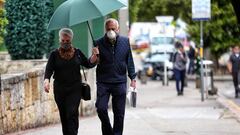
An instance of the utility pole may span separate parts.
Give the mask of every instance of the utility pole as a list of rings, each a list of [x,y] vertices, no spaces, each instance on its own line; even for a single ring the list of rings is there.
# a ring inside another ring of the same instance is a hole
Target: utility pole
[[[200,54],[201,64],[200,65],[201,69],[200,67],[201,74],[200,72],[201,76],[201,101],[204,101],[204,80],[203,75],[204,77],[203,61],[203,45],[204,47],[203,40],[203,22],[201,19],[200,24]]]
[[[203,49],[204,45],[203,34],[203,21],[206,21],[210,19],[211,17],[211,0],[192,0],[192,19],[198,21],[200,21],[200,54],[201,64],[200,68],[201,74],[200,72],[201,82],[201,100],[203,103],[204,99],[204,77],[203,60]]]

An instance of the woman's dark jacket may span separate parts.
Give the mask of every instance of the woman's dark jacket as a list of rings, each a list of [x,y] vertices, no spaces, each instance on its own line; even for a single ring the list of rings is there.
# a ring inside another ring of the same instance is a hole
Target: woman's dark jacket
[[[90,60],[86,58],[86,57],[79,49],[75,49],[75,53],[74,56],[70,60],[66,60],[60,57],[60,55],[58,51],[58,49],[52,51],[48,60],[46,67],[44,79],[50,79],[53,74],[54,81],[55,81],[59,84],[64,84],[68,85],[72,84],[76,82],[82,81],[80,73],[80,65],[82,65],[87,68],[90,68],[95,66],[95,65],[90,63]]]

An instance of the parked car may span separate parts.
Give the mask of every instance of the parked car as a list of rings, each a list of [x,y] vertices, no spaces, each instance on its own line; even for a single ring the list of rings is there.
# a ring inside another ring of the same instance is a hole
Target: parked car
[[[171,52],[165,52],[167,53],[159,52],[155,52],[153,53],[149,53],[143,61],[142,63],[143,65],[143,70],[141,72],[142,76],[144,74],[149,77],[151,77],[152,80],[161,80],[164,76],[164,62],[166,62],[167,74],[168,78],[172,79],[174,78],[173,67],[173,62],[172,64],[171,60],[173,56],[173,53]]]
[[[175,41],[174,36],[170,35],[162,34],[159,34],[155,35],[151,37],[150,48],[151,53],[158,52],[173,52],[175,51],[175,47],[174,45]]]
[[[134,43],[132,45],[132,49],[137,51],[140,52],[141,52],[148,49],[149,47],[150,41],[148,35],[141,35],[137,36],[134,40]]]

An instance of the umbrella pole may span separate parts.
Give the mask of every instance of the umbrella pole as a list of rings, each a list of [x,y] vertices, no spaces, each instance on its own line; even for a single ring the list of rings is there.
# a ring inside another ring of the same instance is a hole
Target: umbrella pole
[[[88,28],[93,42],[94,47],[96,47],[96,43],[93,37],[93,36],[88,20],[87,22]]]

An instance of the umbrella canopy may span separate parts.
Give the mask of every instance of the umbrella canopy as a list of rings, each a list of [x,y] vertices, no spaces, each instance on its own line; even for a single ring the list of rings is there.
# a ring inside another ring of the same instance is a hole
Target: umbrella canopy
[[[52,30],[59,29],[65,27],[69,27],[90,20],[100,17],[104,16],[114,11],[126,6],[126,5],[127,4],[120,0],[67,0],[67,1],[61,4],[56,10],[51,18],[48,26],[48,30]]]

